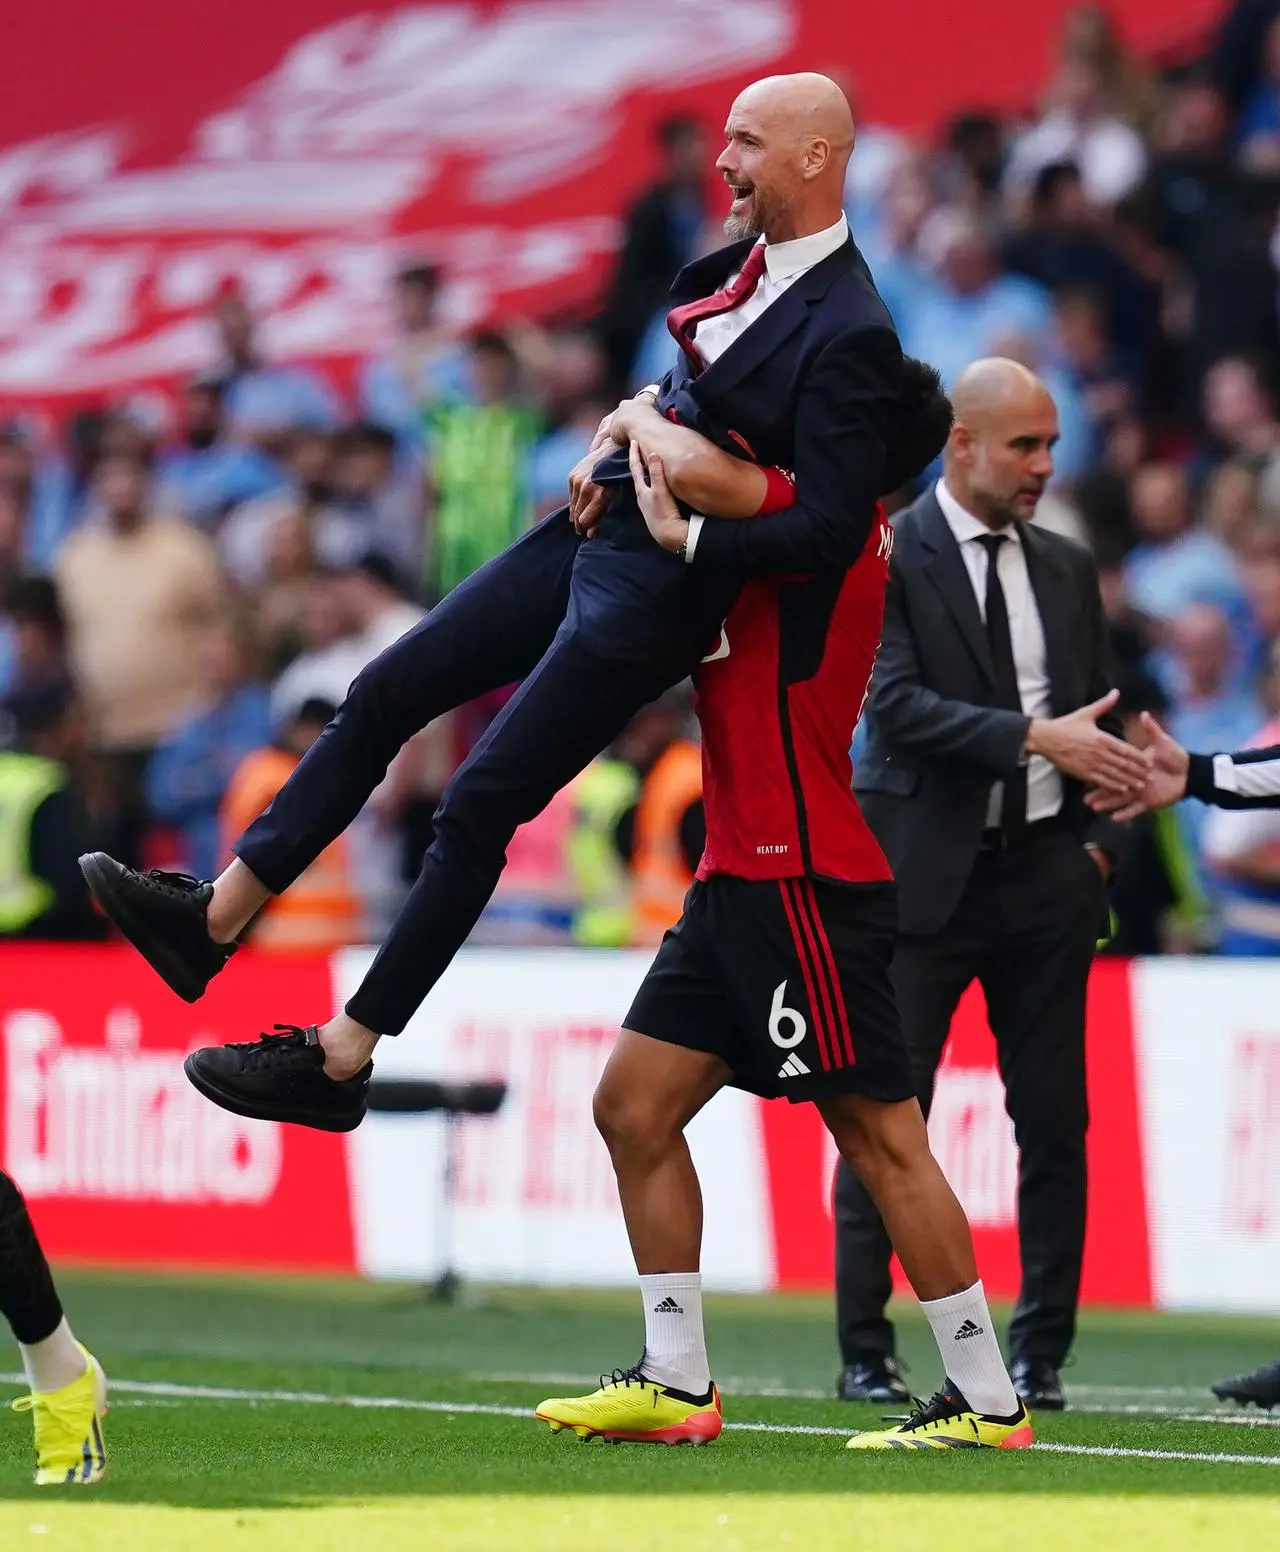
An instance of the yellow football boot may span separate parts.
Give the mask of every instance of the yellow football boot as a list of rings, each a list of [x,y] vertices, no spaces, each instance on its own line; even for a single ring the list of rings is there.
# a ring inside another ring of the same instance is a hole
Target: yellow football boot
[[[694,1397],[650,1381],[636,1368],[614,1371],[594,1393],[580,1397],[547,1399],[537,1407],[535,1415],[548,1424],[553,1432],[571,1431],[583,1440],[599,1437],[610,1443],[628,1442],[703,1445],[719,1437],[723,1424],[720,1396],[713,1384],[706,1397]]]
[[[1031,1416],[1020,1400],[1017,1412],[1007,1417],[994,1417],[972,1411],[964,1398],[956,1392],[938,1392],[928,1403],[916,1402],[916,1408],[905,1421],[889,1429],[857,1433],[848,1441],[846,1448],[852,1450],[945,1450],[985,1448],[1028,1449],[1033,1443]]]
[[[96,1359],[80,1344],[76,1343],[88,1363],[84,1375],[60,1389],[49,1393],[31,1393],[12,1402],[14,1411],[32,1411],[37,1464],[34,1479],[36,1486],[71,1483],[86,1485],[100,1481],[106,1472],[106,1451],[100,1420],[107,1411],[106,1377]]]

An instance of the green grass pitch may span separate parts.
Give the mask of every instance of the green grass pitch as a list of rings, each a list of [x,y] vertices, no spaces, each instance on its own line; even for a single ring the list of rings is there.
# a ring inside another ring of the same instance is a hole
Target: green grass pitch
[[[711,1448],[611,1447],[554,1435],[527,1414],[542,1396],[586,1388],[600,1370],[632,1362],[642,1341],[636,1296],[469,1289],[455,1306],[434,1305],[411,1287],[317,1281],[225,1281],[65,1273],[61,1280],[72,1324],[103,1361],[115,1386],[109,1426],[110,1478],[96,1490],[32,1488],[28,1419],[10,1415],[0,1434],[0,1548],[85,1552],[363,1551],[579,1548],[836,1549],[870,1552],[940,1544],[964,1552],[1011,1548],[1199,1552],[1240,1545],[1280,1546],[1280,1419],[1218,1407],[1206,1384],[1222,1373],[1255,1366],[1280,1350],[1280,1323],[1258,1320],[1092,1314],[1082,1321],[1077,1364],[1066,1375],[1073,1410],[1038,1420],[1039,1448],[1029,1453],[850,1456],[843,1438],[879,1414],[829,1400],[835,1365],[828,1298],[708,1298],[711,1353],[732,1426]],[[910,1308],[902,1312],[903,1347],[918,1391],[933,1388],[936,1362],[924,1323]]]

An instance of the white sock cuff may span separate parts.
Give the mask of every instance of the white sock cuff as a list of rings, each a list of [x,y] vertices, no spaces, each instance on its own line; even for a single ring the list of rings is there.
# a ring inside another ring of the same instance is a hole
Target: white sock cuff
[[[919,1301],[921,1310],[928,1316],[935,1313],[941,1316],[958,1311],[967,1311],[970,1302],[975,1296],[985,1301],[985,1292],[980,1278],[975,1284],[954,1294],[928,1301]]]

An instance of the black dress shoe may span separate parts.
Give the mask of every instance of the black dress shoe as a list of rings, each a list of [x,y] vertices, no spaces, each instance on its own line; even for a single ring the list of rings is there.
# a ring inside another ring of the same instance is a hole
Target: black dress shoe
[[[1211,1388],[1214,1395],[1223,1400],[1233,1400],[1242,1404],[1255,1403],[1260,1407],[1270,1412],[1273,1406],[1280,1405],[1280,1358],[1271,1364],[1250,1373],[1234,1376],[1213,1384]]]
[[[198,1049],[185,1059],[184,1070],[189,1080],[200,1093],[229,1112],[249,1118],[292,1123],[330,1132],[348,1132],[358,1127],[367,1111],[367,1094],[373,1067],[371,1061],[353,1077],[339,1082],[323,1072],[325,1056],[316,1028],[276,1025],[277,1034],[261,1036],[257,1041]]]
[[[910,1394],[902,1378],[902,1369],[894,1356],[870,1353],[857,1356],[845,1365],[837,1381],[837,1398],[845,1401],[884,1404],[902,1403],[910,1400]]]
[[[1010,1372],[1014,1390],[1019,1397],[1032,1412],[1065,1410],[1066,1402],[1058,1371],[1054,1365],[1045,1359],[1020,1357],[1014,1360]]]
[[[109,919],[167,983],[185,1001],[195,1003],[235,951],[236,944],[217,944],[210,938],[207,927],[207,911],[214,886],[187,875],[153,870],[141,873],[123,865],[101,851],[80,856],[79,865],[91,893]]]

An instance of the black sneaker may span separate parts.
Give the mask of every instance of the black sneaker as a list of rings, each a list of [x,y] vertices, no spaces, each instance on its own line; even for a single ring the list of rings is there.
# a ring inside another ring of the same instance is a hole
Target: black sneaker
[[[1253,1372],[1234,1376],[1214,1384],[1211,1388],[1214,1395],[1223,1400],[1233,1400],[1241,1404],[1253,1403],[1270,1412],[1273,1406],[1280,1405],[1280,1358],[1274,1362]]]
[[[176,993],[190,1004],[198,1001],[211,981],[235,951],[236,944],[217,944],[208,935],[206,915],[213,891],[213,884],[182,874],[152,870],[141,873],[123,865],[101,851],[80,856],[78,864],[93,896],[109,919]]]
[[[367,1112],[367,1092],[374,1065],[370,1062],[350,1080],[338,1081],[323,1074],[324,1054],[315,1027],[276,1025],[276,1033],[251,1042],[201,1048],[188,1056],[183,1066],[189,1080],[201,1094],[228,1111],[248,1118],[292,1123],[330,1132],[347,1132],[357,1128]]]
[[[858,1354],[846,1363],[838,1379],[836,1392],[838,1399],[851,1402],[868,1402],[879,1404],[903,1403],[910,1399],[910,1394],[902,1378],[903,1368],[894,1356],[875,1353]]]

